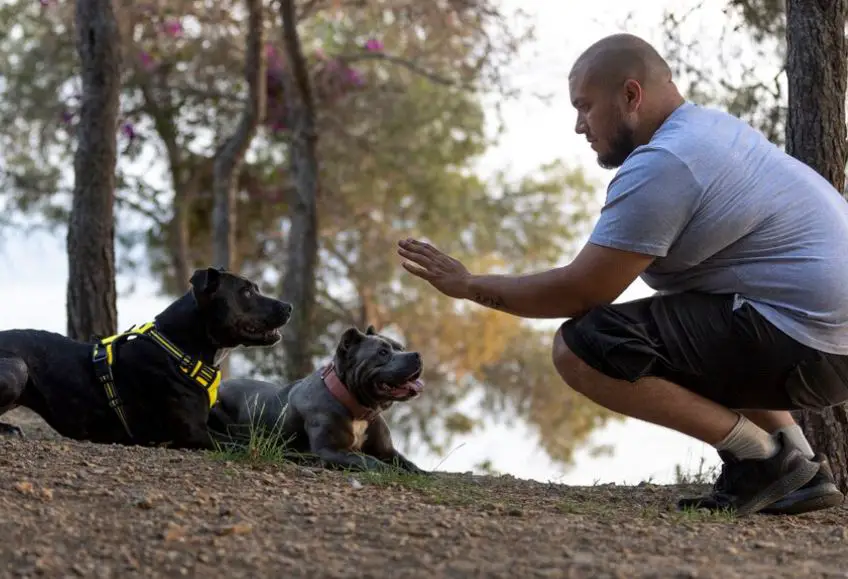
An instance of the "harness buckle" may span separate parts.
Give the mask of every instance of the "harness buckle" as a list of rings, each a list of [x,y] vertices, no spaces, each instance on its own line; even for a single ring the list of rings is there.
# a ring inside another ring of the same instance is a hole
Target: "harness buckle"
[[[107,348],[99,344],[95,346],[93,357],[93,362],[97,364],[102,363],[107,361],[108,355]]]

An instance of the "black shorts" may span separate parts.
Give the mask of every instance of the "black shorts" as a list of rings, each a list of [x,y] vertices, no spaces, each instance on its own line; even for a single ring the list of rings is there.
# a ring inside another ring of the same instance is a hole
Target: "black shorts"
[[[732,409],[767,409],[774,410],[819,409],[848,401],[848,357],[824,353],[801,344],[776,328],[747,303],[734,310],[734,295],[680,293],[597,307],[583,315],[566,321],[560,328],[564,341],[573,353],[591,367],[610,377],[631,382],[647,376],[663,378]]]

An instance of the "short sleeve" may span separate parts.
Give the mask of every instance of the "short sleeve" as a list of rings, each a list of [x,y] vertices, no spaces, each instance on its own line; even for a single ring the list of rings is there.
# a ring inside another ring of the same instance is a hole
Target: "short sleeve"
[[[589,239],[592,244],[661,257],[665,257],[673,244],[695,212],[702,194],[702,190],[688,166],[674,154],[664,149],[649,146],[637,149],[625,162],[608,186],[606,202]]]

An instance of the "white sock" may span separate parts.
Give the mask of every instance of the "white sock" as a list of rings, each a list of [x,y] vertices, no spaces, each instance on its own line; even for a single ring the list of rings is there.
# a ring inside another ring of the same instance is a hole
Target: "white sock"
[[[724,439],[714,446],[718,451],[727,451],[739,460],[752,459],[767,459],[778,453],[779,447],[776,440],[764,430],[740,414],[736,425]]]
[[[813,450],[799,425],[793,424],[794,425],[782,427],[774,431],[771,436],[776,440],[779,434],[783,433],[787,442],[800,450],[806,458],[811,459],[816,455]]]

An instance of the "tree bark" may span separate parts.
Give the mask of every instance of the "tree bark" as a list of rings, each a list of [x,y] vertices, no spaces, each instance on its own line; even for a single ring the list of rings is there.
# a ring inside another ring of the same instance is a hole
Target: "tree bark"
[[[249,17],[246,45],[245,75],[249,89],[248,98],[241,118],[233,134],[224,142],[215,154],[213,174],[213,194],[214,202],[212,214],[213,258],[216,265],[230,269],[237,269],[237,260],[235,255],[236,241],[236,202],[238,178],[244,156],[265,113],[266,93],[266,79],[264,49],[263,0],[246,0]]]
[[[119,28],[112,0],[77,0],[75,12],[76,42],[81,65],[82,99],[77,147],[74,160],[75,182],[67,236],[69,275],[67,287],[67,317],[68,337],[87,341],[92,335],[107,336],[117,332],[117,320],[114,245],[114,209],[115,173],[117,157],[117,126],[120,92],[121,43]]]
[[[312,371],[311,346],[313,337],[312,324],[315,300],[315,272],[318,255],[318,226],[317,209],[318,177],[317,140],[315,106],[309,77],[298,34],[294,0],[281,0],[280,10],[283,23],[283,38],[289,66],[283,75],[284,91],[289,126],[291,130],[290,163],[295,186],[295,194],[291,204],[286,272],[282,282],[282,298],[294,305],[291,320],[284,329],[282,338],[285,355],[285,371],[289,380],[303,376]]]
[[[786,0],[786,19],[788,98],[788,111],[786,127],[786,151],[805,163],[829,180],[840,192],[844,192],[846,159],[848,155],[846,143],[845,100],[848,65],[844,27],[848,13],[848,0]],[[827,455],[840,489],[844,492],[848,491],[848,406],[842,405],[819,412],[806,411],[794,413],[814,449]]]

